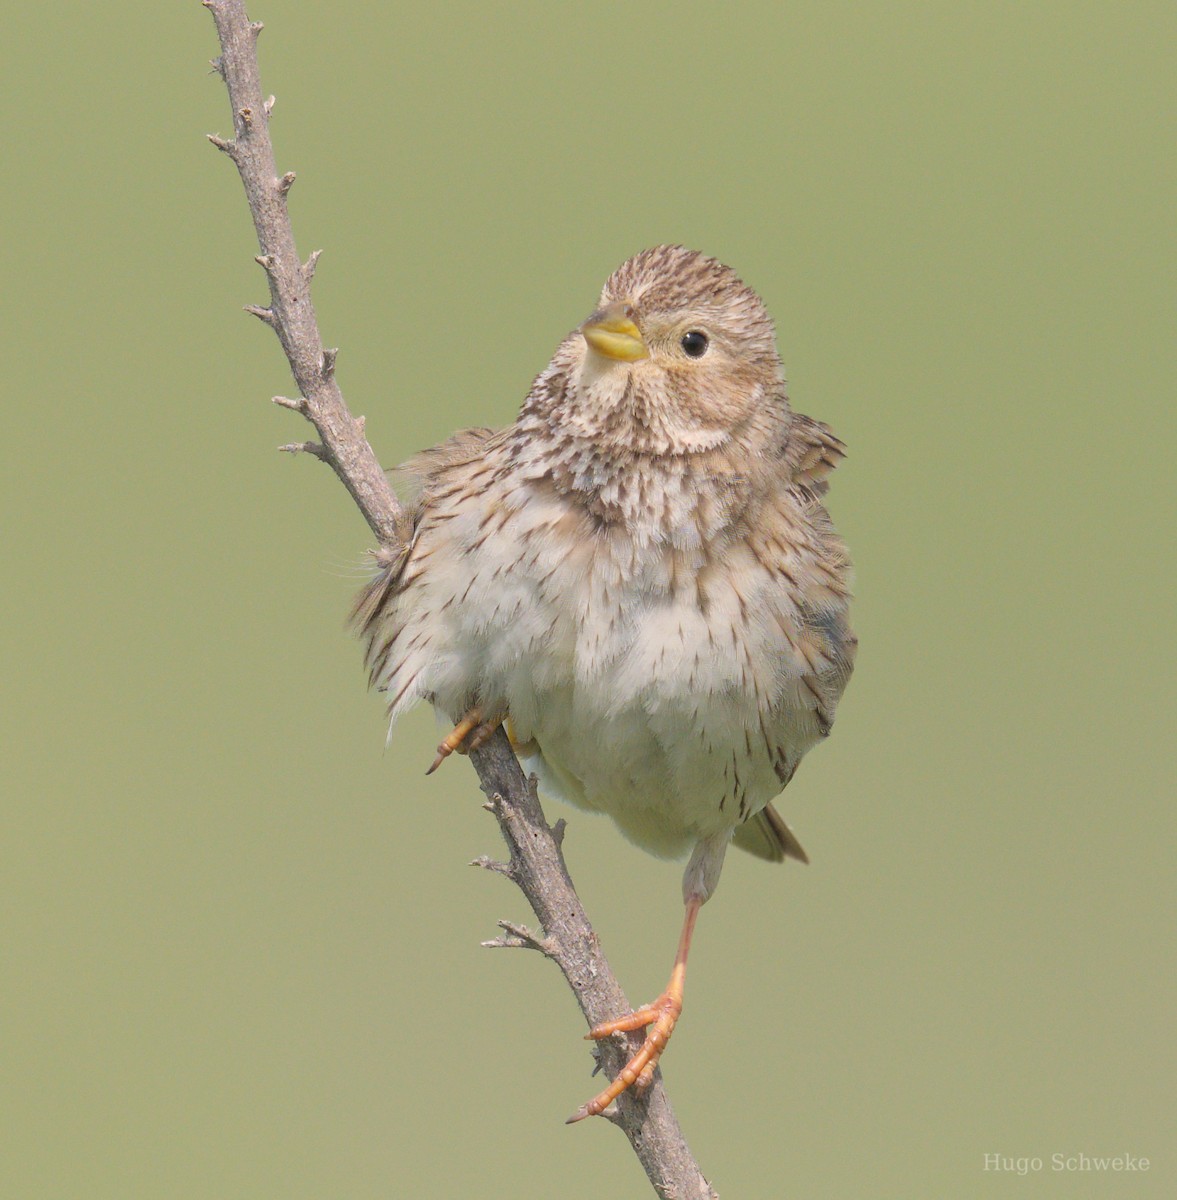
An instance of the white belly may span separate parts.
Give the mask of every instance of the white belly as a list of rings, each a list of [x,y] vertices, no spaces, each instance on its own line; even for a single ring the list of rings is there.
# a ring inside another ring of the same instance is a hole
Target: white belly
[[[608,813],[631,839],[653,853],[672,857],[689,851],[700,839],[730,830],[757,813],[777,794],[803,754],[822,736],[803,678],[813,669],[792,594],[742,543],[729,544],[721,559],[661,544],[581,538],[567,541],[544,535],[561,514],[534,503],[492,538],[476,537],[487,517],[454,518],[434,532],[437,550],[415,567],[403,601],[406,606],[402,656],[389,674],[393,715],[416,695],[426,695],[455,721],[475,701],[497,716],[509,714],[517,740],[536,744],[520,756],[546,787],[579,806]]]
[[[803,665],[793,663],[789,645],[764,596],[755,597],[762,619],[717,578],[710,582],[705,616],[694,585],[676,595],[660,584],[661,571],[653,568],[622,580],[612,571],[583,589],[575,620],[555,621],[560,633],[538,650],[518,646],[524,659],[536,654],[534,669],[504,678],[506,705],[519,741],[534,739],[535,750],[523,754],[525,770],[534,771],[544,787],[578,806],[610,814],[628,838],[653,853],[671,858],[688,853],[699,840],[730,829],[759,812],[783,787],[777,763],[789,770],[820,736],[796,684]],[[746,590],[760,590],[746,573]]]

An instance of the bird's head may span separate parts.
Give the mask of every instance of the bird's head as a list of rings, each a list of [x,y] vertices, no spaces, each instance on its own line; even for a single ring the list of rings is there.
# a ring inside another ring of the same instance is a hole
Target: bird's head
[[[580,421],[598,427],[603,442],[611,443],[614,435],[656,453],[686,453],[710,449],[728,440],[732,433],[776,403],[783,403],[782,372],[771,319],[759,297],[729,268],[714,259],[680,246],[663,245],[642,252],[622,264],[606,282],[596,309],[570,341],[568,369]]]

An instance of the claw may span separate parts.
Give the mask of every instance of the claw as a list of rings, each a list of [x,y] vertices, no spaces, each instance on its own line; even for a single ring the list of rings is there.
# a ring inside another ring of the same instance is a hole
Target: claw
[[[466,744],[458,752],[469,753],[482,747],[487,742],[502,723],[502,719],[485,722],[478,725],[471,733]]]
[[[480,708],[476,707],[469,710],[448,735],[442,740],[437,749],[437,755],[425,775],[431,775],[453,752],[464,753],[477,749],[486,743],[502,722],[502,718],[484,722]]]

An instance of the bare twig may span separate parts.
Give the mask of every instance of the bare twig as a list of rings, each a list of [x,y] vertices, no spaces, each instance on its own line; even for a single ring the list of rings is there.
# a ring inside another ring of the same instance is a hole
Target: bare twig
[[[404,543],[409,532],[406,518],[369,444],[357,430],[334,378],[334,352],[324,350],[309,289],[318,252],[304,266],[297,255],[286,204],[294,173],[278,176],[268,126],[274,102],[261,91],[255,44],[262,25],[249,23],[243,3],[206,0],[215,20],[222,53],[213,63],[227,86],[233,115],[234,137],[231,141],[211,134],[210,141],[234,160],[244,184],[261,252],[257,259],[266,271],[270,292],[269,306],[248,306],[247,310],[275,328],[306,406],[305,413],[317,429],[324,454],[383,545]]]
[[[364,435],[363,419],[351,416],[335,378],[336,349],[324,349],[309,289],[320,251],[313,252],[304,264],[298,258],[286,204],[294,173],[278,176],[268,126],[275,100],[261,91],[255,45],[261,26],[250,22],[242,0],[202,0],[214,16],[222,52],[212,65],[228,87],[235,128],[232,141],[211,135],[209,140],[235,162],[244,184],[261,251],[257,258],[269,281],[270,305],[246,307],[277,332],[298,387],[298,398],[274,397],[274,403],[301,413],[314,425],[320,440],[288,444],[282,450],[312,454],[330,464],[387,552],[404,547],[412,529]],[[562,857],[563,822],[547,825],[532,782],[526,779],[501,729],[470,758],[509,849],[509,863],[478,859],[476,864],[505,875],[519,885],[541,925],[541,934],[511,922],[500,922],[501,934],[486,946],[535,948],[558,963],[591,1027],[631,1009],[602,952],[570,880]],[[607,1116],[623,1129],[658,1195],[667,1200],[714,1200],[715,1195],[689,1152],[658,1075],[642,1096],[626,1092]],[[608,1039],[597,1046],[599,1062],[611,1076],[623,1066],[641,1035]]]
[[[278,447],[280,452],[294,454],[305,453],[322,461],[330,462],[331,458],[326,448],[320,443],[312,441],[305,441],[296,443],[289,443]]]

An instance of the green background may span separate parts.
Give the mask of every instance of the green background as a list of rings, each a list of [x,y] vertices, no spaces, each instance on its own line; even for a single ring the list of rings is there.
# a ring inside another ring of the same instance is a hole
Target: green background
[[[684,1020],[666,1060],[666,1081],[694,1151],[724,1197],[1174,1196],[1173,588],[1174,424],[1172,37],[1171,4],[420,5],[260,3],[263,85],[278,96],[273,128],[280,168],[299,172],[291,203],[301,252],[325,248],[314,293],[344,391],[387,466],[463,425],[508,422],[560,337],[590,310],[606,273],[643,245],[678,240],[728,260],[762,293],[775,318],[796,408],[830,422],[851,447],[830,499],[858,566],[859,665],[831,741],[810,757],[783,805],[814,865],[780,870],[736,855],[700,924]],[[555,970],[536,956],[481,951],[498,918],[529,915],[510,886],[465,864],[499,845],[466,762],[423,778],[438,733],[427,711],[407,717],[384,752],[384,718],[342,624],[370,536],[329,471],[273,452],[305,429],[267,400],[293,386],[274,337],[239,309],[267,295],[239,181],[203,134],[231,131],[211,20],[197,3],[103,6],[75,1],[10,12],[4,74],[4,632],[0,1195],[20,1198],[603,1197],[648,1194],[623,1138],[605,1123],[560,1123],[593,1090],[580,1017]],[[567,857],[589,912],[632,1000],[650,999],[664,984],[680,919],[679,867],[642,856],[600,819],[569,815]],[[1147,1176],[1052,1174],[1053,1153],[1148,1155]],[[1026,1179],[982,1170],[986,1152],[1046,1160]]]

